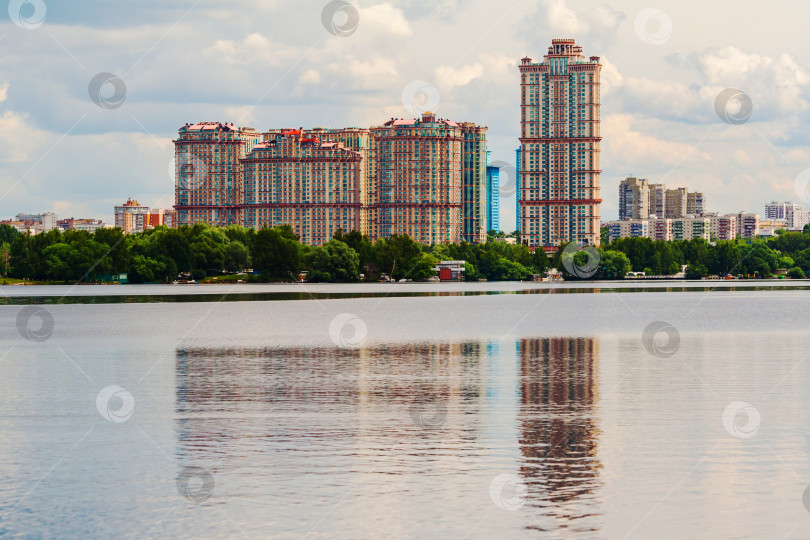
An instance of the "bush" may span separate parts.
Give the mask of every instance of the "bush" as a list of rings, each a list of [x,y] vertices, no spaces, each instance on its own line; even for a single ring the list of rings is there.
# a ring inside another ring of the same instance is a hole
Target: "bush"
[[[806,276],[805,275],[802,269],[798,267],[794,267],[789,269],[787,275],[792,279],[802,279]]]
[[[685,278],[689,280],[693,280],[700,279],[708,275],[708,271],[706,267],[699,263],[688,264],[685,274]]]
[[[200,281],[206,277],[206,271],[202,269],[198,268],[191,271],[191,278],[196,281]]]

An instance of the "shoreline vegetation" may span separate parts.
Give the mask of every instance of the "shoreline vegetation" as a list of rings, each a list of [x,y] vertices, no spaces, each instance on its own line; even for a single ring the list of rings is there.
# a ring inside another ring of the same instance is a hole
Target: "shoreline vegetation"
[[[773,238],[708,242],[703,239],[667,242],[641,238],[624,238],[588,252],[561,248],[551,258],[541,249],[532,251],[526,246],[495,240],[503,234],[491,231],[485,244],[443,244],[424,246],[404,235],[372,241],[357,231],[336,231],[332,240],[320,246],[303,245],[289,225],[253,230],[236,225],[213,227],[203,224],[172,229],[163,226],[127,236],[118,228],[101,229],[95,232],[56,229],[33,236],[2,223],[0,231],[0,285],[117,283],[123,273],[129,283],[170,283],[183,275],[199,283],[278,283],[300,281],[303,275],[308,283],[337,283],[390,281],[425,281],[435,277],[434,265],[443,260],[466,260],[466,281],[525,281],[555,271],[566,280],[621,280],[631,271],[658,276],[673,276],[686,266],[684,279],[699,279],[709,277],[770,278],[777,274],[800,280],[810,272],[810,230],[782,233]]]

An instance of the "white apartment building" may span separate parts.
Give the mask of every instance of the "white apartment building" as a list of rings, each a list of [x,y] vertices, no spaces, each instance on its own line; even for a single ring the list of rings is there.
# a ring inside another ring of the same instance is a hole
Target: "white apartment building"
[[[765,205],[765,217],[768,219],[787,219],[788,211],[800,209],[800,205],[792,202],[783,202],[773,201]]]
[[[710,218],[702,217],[688,217],[681,219],[671,219],[672,224],[671,226],[672,236],[671,240],[690,240],[702,238],[708,241],[711,239],[710,234]]]
[[[618,238],[649,237],[649,219],[624,219],[609,222],[608,227],[611,242]]]
[[[610,241],[620,238],[645,237],[658,241],[691,240],[701,238],[710,241],[713,236],[723,239],[733,239],[736,234],[736,216],[717,216],[690,216],[685,218],[671,219],[666,218],[614,220],[608,223]]]
[[[737,215],[718,215],[716,212],[711,214],[703,214],[704,217],[708,217],[710,221],[710,237],[717,240],[734,240],[737,236]]]
[[[787,229],[792,230],[803,230],[805,225],[810,224],[810,210],[799,208],[790,208],[786,210],[786,215],[785,220]]]

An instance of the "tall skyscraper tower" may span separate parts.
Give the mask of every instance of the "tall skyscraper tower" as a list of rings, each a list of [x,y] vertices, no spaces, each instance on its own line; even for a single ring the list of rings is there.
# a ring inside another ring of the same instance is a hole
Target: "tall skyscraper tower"
[[[521,239],[524,244],[554,250],[563,242],[576,241],[581,245],[598,245],[600,240],[599,146],[600,140],[600,79],[601,65],[597,56],[586,59],[573,39],[554,39],[542,63],[533,63],[530,57],[523,58],[520,65],[521,87],[520,190],[519,194]]]
[[[487,151],[486,155],[487,195],[487,231],[494,230],[500,232],[499,211],[500,169],[495,166],[490,166],[491,158],[491,151]]]

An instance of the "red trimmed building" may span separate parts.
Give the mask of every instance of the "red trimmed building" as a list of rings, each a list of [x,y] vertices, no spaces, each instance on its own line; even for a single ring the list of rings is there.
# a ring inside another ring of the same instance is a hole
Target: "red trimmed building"
[[[519,67],[521,76],[521,126],[519,176],[520,229],[522,242],[527,245],[553,251],[563,242],[576,241],[581,245],[600,245],[600,205],[599,180],[601,171],[599,162],[600,130],[600,57],[586,58],[573,39],[554,39],[542,63],[534,63],[527,57],[522,59]]]

